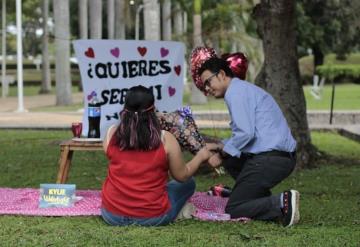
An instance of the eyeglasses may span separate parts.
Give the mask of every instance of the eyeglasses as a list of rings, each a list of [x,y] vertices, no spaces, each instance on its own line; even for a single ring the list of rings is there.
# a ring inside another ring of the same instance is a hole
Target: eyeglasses
[[[210,84],[213,77],[217,76],[219,72],[215,72],[217,73],[214,73],[205,80],[204,81],[204,89],[207,89],[205,88],[210,87]]]

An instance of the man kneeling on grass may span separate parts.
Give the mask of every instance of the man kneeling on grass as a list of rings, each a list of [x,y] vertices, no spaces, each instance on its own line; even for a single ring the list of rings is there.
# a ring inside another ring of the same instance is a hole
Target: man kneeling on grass
[[[241,53],[236,53],[224,56],[222,58],[218,57],[212,48],[199,47],[193,50],[191,57],[191,70],[194,83],[205,95],[209,94],[217,98],[224,98],[231,118],[230,126],[232,131],[232,137],[218,144],[219,153],[209,158],[209,163],[214,167],[223,166],[236,181],[225,210],[232,218],[245,217],[260,220],[274,220],[280,218],[285,226],[290,226],[297,223],[300,219],[299,210],[299,192],[295,190],[289,190],[277,195],[272,195],[270,189],[290,175],[296,165],[296,142],[293,138],[287,123],[278,105],[270,94],[258,87],[244,80],[247,68],[247,58]]]

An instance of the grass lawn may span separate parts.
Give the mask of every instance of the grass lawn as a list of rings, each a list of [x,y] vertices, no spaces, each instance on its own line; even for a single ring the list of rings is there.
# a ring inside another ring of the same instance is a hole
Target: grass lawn
[[[244,224],[228,222],[224,223],[204,222],[193,220],[187,220],[163,227],[109,227],[98,217],[44,217],[0,216],[0,246],[161,246],[349,246],[359,246],[360,238],[360,169],[360,144],[349,140],[334,133],[313,132],[312,136],[313,142],[321,150],[333,154],[340,162],[334,161],[319,163],[318,168],[296,172],[274,189],[275,193],[290,188],[297,188],[301,193],[301,223],[291,228],[284,228],[278,224],[254,221]],[[55,182],[59,152],[58,142],[71,136],[70,131],[20,131],[0,130],[0,162],[2,169],[0,180],[0,187],[29,187],[38,188],[40,183]],[[74,152],[73,164],[68,183],[76,183],[79,189],[100,189],[101,184],[106,175],[106,160],[103,152]],[[214,178],[209,175],[197,175],[197,191],[206,191],[210,185],[217,183],[233,184],[228,176]],[[220,131],[221,136],[230,134],[228,132]]]
[[[360,84],[336,84],[335,87],[334,106],[334,110],[360,110]],[[329,85],[325,85],[323,91],[321,100],[316,99],[310,94],[311,86],[305,86],[303,87],[306,99],[307,107],[308,110],[330,110],[331,102],[332,87],[329,83]]]
[[[24,96],[35,96],[39,95],[40,87],[41,86],[32,85],[30,86],[24,86],[23,90]],[[9,96],[7,97],[17,97],[18,92],[16,91],[18,90],[16,86],[12,86],[10,87],[9,88]],[[80,91],[79,90],[78,86],[72,86],[72,93],[76,93]],[[51,94],[55,94],[56,93],[56,89],[55,86],[52,86],[51,90]],[[2,91],[1,85],[0,88]]]

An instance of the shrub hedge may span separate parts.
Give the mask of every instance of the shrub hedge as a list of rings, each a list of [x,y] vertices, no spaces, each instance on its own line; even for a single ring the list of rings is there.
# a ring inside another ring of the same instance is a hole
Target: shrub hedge
[[[317,74],[329,80],[334,80],[335,82],[350,81],[357,83],[360,83],[360,64],[324,64],[326,65],[317,66],[316,69]]]

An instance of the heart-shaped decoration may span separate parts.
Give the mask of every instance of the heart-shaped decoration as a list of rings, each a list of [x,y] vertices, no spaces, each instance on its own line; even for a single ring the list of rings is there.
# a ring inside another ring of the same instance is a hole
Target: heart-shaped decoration
[[[145,47],[138,47],[137,49],[140,55],[143,56],[146,54],[147,50],[147,48]]]
[[[176,89],[170,86],[168,88],[168,92],[170,97],[174,95],[176,93]]]
[[[114,57],[118,58],[120,54],[120,49],[117,47],[112,49],[111,48],[110,52]]]
[[[174,67],[175,73],[179,76],[181,72],[181,66],[179,65],[175,66]]]
[[[95,54],[93,48],[89,47],[85,53],[84,52],[85,56],[86,56],[90,58],[94,58],[95,56]]]
[[[160,49],[161,58],[162,57],[164,57],[168,55],[169,54],[169,50],[163,47]]]

